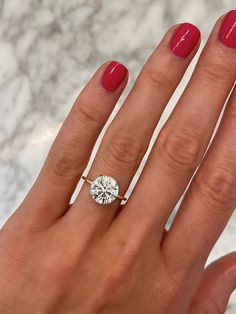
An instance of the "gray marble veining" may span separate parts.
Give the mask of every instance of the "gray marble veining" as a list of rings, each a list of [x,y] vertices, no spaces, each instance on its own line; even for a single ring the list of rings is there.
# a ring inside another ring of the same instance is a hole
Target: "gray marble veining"
[[[233,1],[225,0],[193,0],[189,1],[179,0],[68,0],[23,0],[0,0],[0,7],[0,190],[0,225],[2,225],[22,200],[37,176],[43,161],[53,140],[76,96],[99,65],[105,61],[112,59],[116,59],[126,64],[130,71],[130,82],[127,89],[115,111],[117,111],[147,57],[169,27],[176,23],[187,21],[194,23],[199,26],[202,31],[202,38],[204,43],[215,21],[227,11],[234,8]],[[234,216],[212,252],[210,260],[234,249],[234,238],[236,234],[236,222]],[[160,125],[161,126],[175,104],[194,66],[194,61],[187,74],[172,99],[165,112]],[[236,313],[236,298],[232,297],[231,306],[227,313]]]

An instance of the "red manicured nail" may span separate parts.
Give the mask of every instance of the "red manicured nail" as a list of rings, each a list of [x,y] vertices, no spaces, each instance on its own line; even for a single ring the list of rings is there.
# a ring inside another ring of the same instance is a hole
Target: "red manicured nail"
[[[170,47],[173,53],[178,56],[184,58],[186,58],[192,51],[198,42],[200,37],[200,33],[199,29],[195,26],[189,23],[184,23],[179,26],[174,34],[170,43]]]
[[[114,61],[112,61],[108,66],[105,71],[102,78],[102,85],[104,88],[105,89],[109,91],[115,91],[120,85],[125,78],[128,72],[127,68],[125,66],[118,62]]]
[[[232,10],[226,15],[223,21],[219,34],[219,38],[224,45],[231,48],[236,48],[236,10]]]

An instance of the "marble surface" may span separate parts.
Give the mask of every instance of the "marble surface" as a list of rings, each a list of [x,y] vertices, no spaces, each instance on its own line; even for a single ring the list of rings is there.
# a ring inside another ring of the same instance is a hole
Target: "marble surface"
[[[76,96],[98,66],[109,59],[116,59],[126,64],[130,71],[130,80],[129,85],[116,110],[121,103],[145,60],[167,29],[174,24],[185,21],[189,21],[199,26],[202,32],[202,42],[204,43],[216,19],[227,11],[236,7],[233,0],[192,0],[188,1],[180,0],[99,0],[0,0],[0,186],[0,225],[2,225],[19,204],[34,181],[51,144],[60,126]],[[210,257],[209,261],[235,249],[234,241],[236,233],[236,216],[233,216],[225,231],[217,243]],[[167,108],[161,121],[161,126],[175,104],[194,66],[194,61],[188,72]],[[230,307],[226,313],[236,314],[236,297],[232,295]]]

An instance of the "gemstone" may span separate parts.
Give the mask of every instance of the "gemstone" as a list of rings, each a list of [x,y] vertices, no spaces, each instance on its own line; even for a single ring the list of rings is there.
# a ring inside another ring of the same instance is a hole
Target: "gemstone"
[[[90,192],[91,197],[98,203],[101,204],[109,204],[115,200],[117,195],[119,194],[119,188],[118,184],[115,179],[109,176],[102,175],[98,177],[91,183]]]

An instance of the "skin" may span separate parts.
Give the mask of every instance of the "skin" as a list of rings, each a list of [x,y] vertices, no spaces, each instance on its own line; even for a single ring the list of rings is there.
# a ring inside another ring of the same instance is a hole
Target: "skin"
[[[234,84],[236,76],[236,50],[225,46],[217,39],[222,18],[216,24],[200,57],[194,73],[171,115],[158,136],[142,173],[128,202],[121,208],[119,199],[105,207],[94,202],[89,195],[89,185],[85,183],[73,204],[69,206],[71,196],[87,164],[96,140],[125,86],[128,77],[114,93],[104,90],[101,85],[101,78],[108,63],[101,66],[78,97],[63,125],[54,143],[35,183],[25,199],[0,232],[0,314],[78,314],[121,314],[179,314],[224,313],[231,293],[236,286],[236,253],[231,253],[204,269],[210,252],[233,212],[236,202],[236,144],[236,90],[233,89],[216,136],[205,156],[206,150],[221,110]],[[148,147],[150,139],[163,111],[195,53],[198,47],[185,59],[175,56],[168,47],[177,25],[168,31],[143,68],[125,102],[107,130],[88,174],[88,178],[94,178],[102,173],[112,175],[119,183],[121,195],[125,193]],[[165,232],[165,225],[169,216],[188,184],[198,165],[197,171],[182,202],[176,218],[169,231]]]

